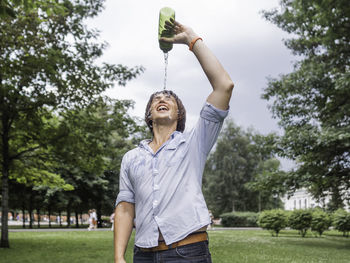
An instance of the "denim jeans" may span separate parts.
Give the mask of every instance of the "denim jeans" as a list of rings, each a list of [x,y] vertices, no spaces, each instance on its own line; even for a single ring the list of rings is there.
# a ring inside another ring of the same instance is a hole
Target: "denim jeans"
[[[199,242],[163,251],[155,252],[146,252],[142,251],[139,247],[135,246],[134,249],[134,257],[133,262],[136,263],[197,263],[211,263],[211,255],[209,251],[208,245],[208,241]]]

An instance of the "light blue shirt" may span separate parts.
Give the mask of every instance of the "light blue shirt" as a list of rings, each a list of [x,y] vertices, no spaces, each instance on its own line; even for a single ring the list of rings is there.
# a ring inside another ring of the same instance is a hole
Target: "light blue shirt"
[[[143,140],[138,147],[126,153],[123,158],[120,173],[120,190],[115,205],[123,201],[135,204],[135,226],[136,230],[135,245],[146,248],[158,246],[159,230],[168,245],[184,238],[191,233],[211,223],[209,213],[202,192],[202,176],[208,154],[216,141],[224,120],[229,111],[219,110],[207,102],[201,110],[200,118],[196,126],[189,132],[182,133],[175,131],[168,140],[160,147],[155,154],[149,145],[150,140]]]

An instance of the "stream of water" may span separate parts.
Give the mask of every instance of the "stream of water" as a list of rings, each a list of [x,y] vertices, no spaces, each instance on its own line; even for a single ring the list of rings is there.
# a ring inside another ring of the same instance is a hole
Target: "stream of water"
[[[165,68],[164,83],[164,90],[166,90],[167,78],[167,74],[168,58],[168,52],[166,53],[164,53]]]

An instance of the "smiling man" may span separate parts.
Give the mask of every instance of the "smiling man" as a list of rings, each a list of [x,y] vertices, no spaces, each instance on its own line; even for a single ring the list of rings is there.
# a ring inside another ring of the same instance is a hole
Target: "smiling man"
[[[142,141],[138,147],[125,154],[122,161],[120,175],[120,191],[116,201],[114,239],[115,262],[125,262],[124,255],[134,224],[136,230],[134,252],[134,262],[211,262],[206,229],[210,222],[210,216],[201,190],[203,171],[208,154],[216,141],[224,120],[227,115],[233,86],[232,80],[214,55],[192,29],[172,20],[172,24],[168,23],[175,32],[175,36],[171,38],[162,38],[166,42],[186,44],[195,55],[209,80],[213,90],[209,95],[201,111],[198,123],[191,131],[184,133],[186,117],[186,111],[181,101],[174,92],[165,90],[152,94],[146,108],[145,120],[153,135],[153,139]]]

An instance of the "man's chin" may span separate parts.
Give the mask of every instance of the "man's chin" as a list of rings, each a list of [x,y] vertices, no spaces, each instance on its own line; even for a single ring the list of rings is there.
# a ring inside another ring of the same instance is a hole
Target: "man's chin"
[[[163,114],[161,115],[156,117],[154,121],[156,123],[159,125],[168,125],[172,123],[177,121],[177,119],[169,114]]]

